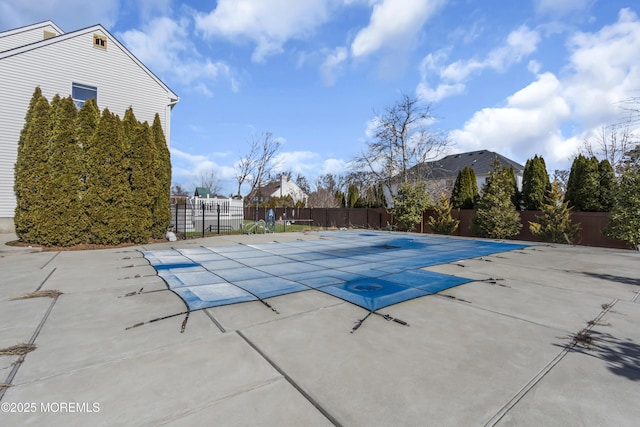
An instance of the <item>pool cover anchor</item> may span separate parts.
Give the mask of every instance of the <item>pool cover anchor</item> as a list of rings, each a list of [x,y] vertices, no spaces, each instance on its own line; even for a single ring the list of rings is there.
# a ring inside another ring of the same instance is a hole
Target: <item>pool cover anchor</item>
[[[131,326],[126,327],[125,330],[128,330],[139,327],[144,325],[153,323],[162,320],[179,316],[185,314],[187,315],[182,325],[182,332],[184,332],[184,328],[186,327],[186,323],[189,316],[190,311],[186,311],[182,312],[160,317],[144,322],[140,322],[135,324]]]
[[[392,315],[379,313],[376,311],[370,311],[364,318],[357,320],[355,324],[350,333],[354,334],[353,333],[361,327],[364,322],[371,314],[375,314],[383,318],[388,321],[392,321],[396,323],[400,324],[404,326],[410,326],[407,322],[397,318],[390,316]]]
[[[186,316],[182,323],[181,328],[181,333],[185,333],[184,332],[189,318],[190,312],[191,311],[187,312]]]

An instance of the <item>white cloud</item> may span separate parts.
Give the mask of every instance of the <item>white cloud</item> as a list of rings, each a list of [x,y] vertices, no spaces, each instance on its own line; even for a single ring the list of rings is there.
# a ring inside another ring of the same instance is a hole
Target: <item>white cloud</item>
[[[484,59],[473,58],[465,60],[460,60],[444,65],[450,54],[452,49],[444,49],[427,55],[421,62],[420,68],[421,80],[416,90],[419,96],[427,101],[433,102],[438,101],[447,97],[464,93],[465,83],[471,75],[486,69],[491,69],[498,72],[503,72],[512,65],[519,62],[535,51],[540,40],[540,34],[524,25],[509,34],[503,44],[490,51]],[[435,88],[430,84],[430,80],[439,80]]]
[[[604,121],[609,120],[619,112],[619,102],[629,97],[640,88],[640,32],[640,22],[636,14],[627,9],[621,9],[617,23],[604,27],[596,33],[578,33],[569,40],[571,55],[567,70],[569,76],[566,80],[567,87],[566,96],[575,106],[577,115],[589,126],[598,126]]]
[[[434,89],[429,87],[427,83],[423,81],[418,84],[416,91],[417,96],[422,100],[426,102],[437,102],[448,97],[464,93],[465,85],[461,83],[449,84],[440,84]]]
[[[347,49],[344,47],[337,47],[332,51],[327,54],[325,60],[321,66],[320,71],[323,81],[327,86],[331,86],[335,84],[336,80],[336,74],[340,69],[342,65],[347,59]]]
[[[339,3],[334,0],[310,0],[293,2],[288,0],[219,0],[215,9],[208,13],[197,13],[195,20],[197,29],[207,38],[222,37],[231,40],[245,39],[257,44],[251,59],[257,62],[263,62],[267,56],[282,52],[284,44],[290,39],[301,39],[306,37],[329,19],[331,8]]]
[[[360,30],[351,44],[351,52],[354,57],[362,57],[375,52],[384,47],[396,47],[404,45],[412,40],[425,24],[444,4],[446,0],[383,0],[374,4],[373,9],[368,26]]]
[[[304,175],[309,183],[313,182],[319,177],[328,173],[340,175],[344,174],[348,164],[347,162],[341,159],[337,159],[333,158],[325,159],[318,153],[310,151],[292,151],[279,153],[275,160],[277,165],[276,172],[292,171],[294,179],[297,174]]]
[[[507,98],[505,108],[485,108],[475,113],[465,124],[463,128],[452,132],[451,136],[461,151],[484,148],[496,151],[522,162],[536,154],[543,154],[549,169],[568,168],[572,157],[584,139],[590,136],[601,126],[619,122],[621,113],[618,103],[628,98],[640,87],[640,64],[636,61],[640,54],[640,22],[635,14],[627,9],[622,9],[618,21],[592,33],[578,33],[571,36],[568,44],[569,56],[560,78],[550,72],[538,75],[537,80]],[[529,65],[530,70],[538,70],[538,64]],[[561,128],[566,128],[567,135],[563,135]]]
[[[526,26],[522,26],[509,34],[504,44],[490,51],[485,59],[481,60],[476,59],[464,60],[458,60],[441,69],[440,73],[440,77],[444,80],[451,82],[462,82],[468,78],[472,73],[488,68],[501,72],[513,64],[519,62],[526,56],[534,52],[540,40],[540,35],[535,31],[530,29]]]
[[[212,92],[206,83],[223,78],[228,79],[232,90],[238,91],[238,81],[231,69],[227,64],[221,61],[213,61],[208,58],[203,58],[189,39],[189,32],[190,22],[186,17],[178,21],[165,17],[160,17],[152,20],[140,30],[134,29],[119,33],[118,36],[133,53],[154,72],[177,81],[182,85],[194,87],[197,92],[207,96],[212,96]]]
[[[571,109],[562,96],[561,82],[551,73],[539,75],[537,80],[508,98],[506,107],[500,108],[485,108],[475,113],[471,119],[466,122],[463,129],[454,131],[450,135],[454,143],[463,151],[482,149],[488,149],[518,160],[523,161],[537,153],[554,153],[558,151],[556,147],[563,139],[559,129],[562,122],[570,117]],[[560,160],[555,158],[549,160]]]

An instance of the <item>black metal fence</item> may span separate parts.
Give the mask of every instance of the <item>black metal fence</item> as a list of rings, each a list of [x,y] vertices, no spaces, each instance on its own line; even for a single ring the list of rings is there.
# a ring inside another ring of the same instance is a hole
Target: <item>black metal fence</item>
[[[211,203],[200,202],[196,203],[178,203],[170,206],[172,215],[171,226],[172,230],[181,238],[200,237],[211,234],[233,234],[242,233],[244,224],[243,210],[243,206],[236,206],[226,203],[221,204]]]

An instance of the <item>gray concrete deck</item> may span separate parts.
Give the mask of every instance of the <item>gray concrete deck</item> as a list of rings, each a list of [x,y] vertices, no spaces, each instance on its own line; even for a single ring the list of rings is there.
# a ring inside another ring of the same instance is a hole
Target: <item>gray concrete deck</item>
[[[126,330],[131,325],[186,310],[182,300],[168,290],[135,247],[78,252],[49,252],[3,245],[16,236],[0,234],[0,348],[31,342],[38,348],[24,356],[0,356],[0,383],[10,382],[10,387],[0,390],[0,425],[77,426],[96,425],[345,426],[636,426],[640,417],[640,254],[630,251],[538,244],[525,249],[427,268],[433,271],[472,278],[478,280],[431,296],[408,301],[380,310],[410,323],[409,328],[373,315],[352,335],[351,328],[367,311],[315,290],[269,299],[281,313],[276,314],[257,301],[192,312],[184,333],[180,332],[184,316],[178,316]],[[228,236],[143,246],[147,249],[318,239],[315,234],[290,233],[273,235]],[[60,297],[14,300],[10,298],[39,289],[62,290]],[[573,344],[572,337],[581,332],[592,341]],[[143,288],[143,294],[126,296]]]

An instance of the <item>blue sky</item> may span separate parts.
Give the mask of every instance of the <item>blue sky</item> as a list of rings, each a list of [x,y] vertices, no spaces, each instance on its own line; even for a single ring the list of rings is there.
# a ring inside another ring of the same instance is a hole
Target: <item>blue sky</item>
[[[236,191],[234,164],[247,152],[253,136],[268,131],[282,142],[278,168],[306,176],[309,182],[326,173],[344,174],[351,159],[365,148],[376,111],[382,111],[406,93],[432,104],[434,132],[448,132],[454,153],[482,149],[494,150],[523,164],[535,154],[544,156],[549,170],[570,168],[571,158],[585,139],[593,139],[600,126],[621,121],[620,101],[640,95],[640,5],[635,1],[601,0],[255,0],[187,1],[156,0],[87,2],[83,0],[0,0],[0,31],[50,19],[67,32],[100,22],[182,98],[172,114],[171,145],[174,182],[188,187],[199,181],[199,174],[214,170],[225,195]]]

